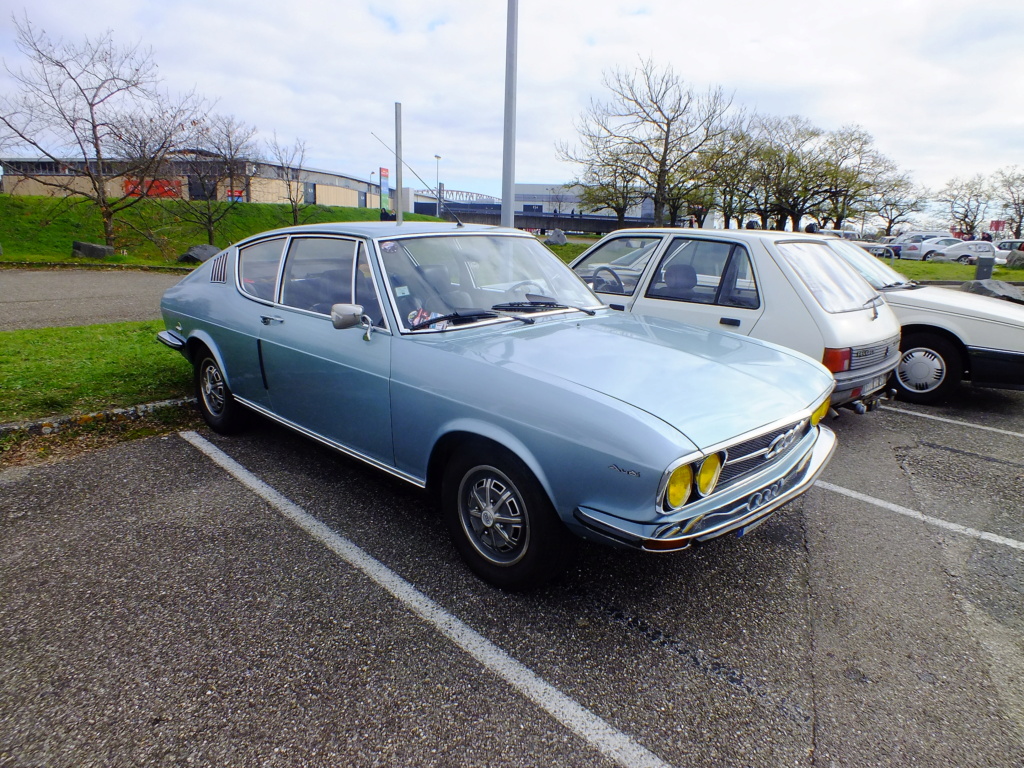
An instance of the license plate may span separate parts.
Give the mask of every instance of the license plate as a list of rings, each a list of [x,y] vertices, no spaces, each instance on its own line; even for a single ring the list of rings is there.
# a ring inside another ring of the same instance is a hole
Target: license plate
[[[742,537],[753,531],[772,517],[774,516],[775,512],[773,512],[746,526],[740,528],[737,532],[737,537]]]
[[[888,379],[887,374],[873,378],[868,386],[864,388],[862,392],[865,395],[870,394],[884,387]]]

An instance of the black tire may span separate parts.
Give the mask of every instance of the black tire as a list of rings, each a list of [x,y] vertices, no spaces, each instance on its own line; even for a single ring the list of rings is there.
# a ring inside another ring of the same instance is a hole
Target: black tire
[[[934,254],[934,252],[928,252],[922,256],[922,261],[929,261]]]
[[[198,408],[206,423],[215,431],[222,434],[234,434],[245,426],[246,414],[243,406],[236,402],[227,385],[225,377],[220,365],[208,349],[203,348],[197,356],[194,368],[194,382]]]
[[[956,260],[961,264],[966,265],[970,264],[970,257],[967,255],[962,255]]]
[[[903,337],[901,341],[901,360],[892,378],[899,399],[918,404],[931,404],[946,398],[959,387],[963,374],[963,358],[957,347],[942,336],[930,333],[912,333]]]
[[[576,540],[560,520],[543,488],[523,462],[508,450],[491,443],[475,442],[465,445],[454,454],[445,471],[442,488],[442,512],[454,545],[470,569],[484,581],[505,590],[520,591],[536,588],[552,580],[562,573],[571,561],[576,547]]]

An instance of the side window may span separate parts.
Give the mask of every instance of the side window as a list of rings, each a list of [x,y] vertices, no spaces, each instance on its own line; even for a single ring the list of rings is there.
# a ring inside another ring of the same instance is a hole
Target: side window
[[[582,261],[574,266],[576,273],[596,292],[630,296],[635,290],[640,278],[662,239],[658,237],[623,236],[610,239],[593,251]]]
[[[367,259],[367,253],[365,245],[360,245],[355,270],[355,303],[363,306],[363,313],[370,317],[372,324],[378,327],[385,327],[382,313],[370,266]]]
[[[257,298],[273,301],[277,274],[285,239],[274,239],[260,242],[242,249],[239,254],[239,284],[243,291]]]
[[[655,298],[749,308],[757,308],[760,304],[755,278],[748,253],[742,246],[717,241],[683,238],[676,238],[672,242],[655,273],[646,295]]]
[[[356,244],[353,240],[319,237],[293,238],[286,257],[282,285],[282,303],[289,306],[322,314],[329,314],[334,303],[352,303],[352,286]]]

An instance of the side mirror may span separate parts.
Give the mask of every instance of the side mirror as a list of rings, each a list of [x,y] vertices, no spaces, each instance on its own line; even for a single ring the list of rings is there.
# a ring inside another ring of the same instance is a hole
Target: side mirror
[[[344,329],[354,327],[362,323],[363,313],[363,309],[362,305],[354,304],[334,304],[331,309],[331,320],[334,328],[339,329]]]

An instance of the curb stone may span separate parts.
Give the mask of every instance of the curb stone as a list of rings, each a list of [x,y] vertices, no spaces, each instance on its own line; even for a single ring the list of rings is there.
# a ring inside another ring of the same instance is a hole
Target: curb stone
[[[118,408],[87,414],[51,418],[19,423],[0,424],[0,437],[20,432],[36,435],[46,435],[56,433],[67,427],[97,423],[131,421],[162,409],[179,407],[196,403],[196,397],[185,397],[122,408]]]

